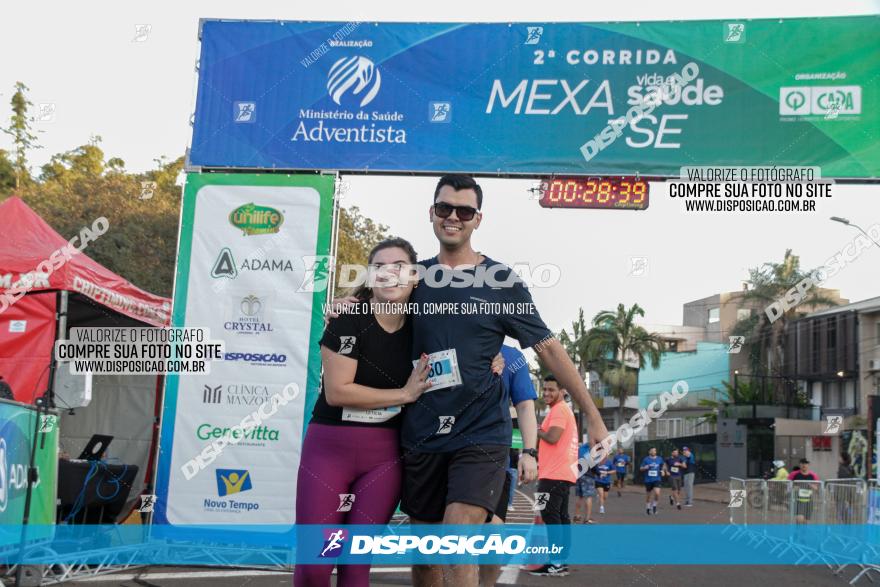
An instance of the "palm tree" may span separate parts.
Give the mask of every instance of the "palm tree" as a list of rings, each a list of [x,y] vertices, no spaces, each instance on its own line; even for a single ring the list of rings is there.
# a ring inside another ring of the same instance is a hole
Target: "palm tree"
[[[817,306],[836,306],[837,301],[815,286],[809,289],[800,304],[790,308],[772,322],[764,309],[785,296],[786,292],[811,275],[816,274],[817,270],[803,271],[800,266],[799,256],[795,255],[788,248],[781,263],[768,262],[757,268],[750,269],[748,283],[749,287],[742,297],[743,302],[756,301],[763,311],[737,322],[733,328],[732,335],[744,335],[749,346],[749,360],[751,373],[755,375],[768,374],[772,368],[780,375],[783,360],[784,344],[783,334],[787,323],[806,313],[805,309],[815,310]]]
[[[627,369],[626,358],[636,358],[640,367],[646,364],[646,356],[654,369],[658,368],[666,344],[658,334],[649,332],[634,323],[635,316],[644,317],[644,311],[637,303],[628,309],[621,303],[617,306],[617,311],[601,311],[592,319],[592,327],[586,334],[584,344],[584,355],[588,357],[601,357],[603,370],[599,372],[619,401],[619,424],[624,421],[626,397],[637,390],[637,370]]]
[[[722,381],[722,384],[725,388],[723,392],[713,387],[712,390],[718,393],[720,398],[716,400],[703,398],[698,400],[698,405],[710,410],[701,415],[697,424],[707,423],[717,424],[718,415],[723,408],[729,405],[745,405],[759,402],[760,398],[760,390],[756,384],[752,382],[738,382],[736,388],[727,381]]]
[[[570,337],[567,331],[563,329],[558,338],[569,356],[577,368],[582,379],[586,380],[588,372],[593,371],[601,372],[605,370],[607,363],[606,357],[588,346],[588,340],[589,330],[586,325],[583,308],[579,308],[578,319],[571,324],[572,335]]]

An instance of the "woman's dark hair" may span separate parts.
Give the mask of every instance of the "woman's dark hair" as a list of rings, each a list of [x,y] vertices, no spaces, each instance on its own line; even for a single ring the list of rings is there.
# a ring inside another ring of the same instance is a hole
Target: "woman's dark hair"
[[[840,458],[844,465],[849,466],[851,465],[851,457],[849,453],[847,452],[843,452],[840,454]]]
[[[440,178],[435,189],[434,200],[435,203],[442,187],[447,185],[451,187],[456,191],[471,189],[475,192],[477,199],[477,206],[478,211],[482,207],[483,195],[480,185],[470,176],[459,174],[447,174]]]
[[[368,256],[368,264],[372,264],[377,253],[382,250],[390,248],[401,248],[406,254],[410,263],[414,265],[417,261],[417,254],[410,242],[402,238],[396,237],[391,237],[380,242],[372,248]],[[372,296],[372,289],[364,282],[352,289],[349,294],[356,297],[362,301],[368,301]]]

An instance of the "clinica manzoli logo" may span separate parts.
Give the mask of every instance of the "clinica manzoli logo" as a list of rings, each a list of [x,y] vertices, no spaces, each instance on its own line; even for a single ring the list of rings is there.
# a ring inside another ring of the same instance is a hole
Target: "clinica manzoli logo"
[[[341,58],[332,65],[327,73],[326,88],[331,102],[343,110],[302,108],[298,112],[299,122],[291,140],[297,142],[378,143],[406,143],[406,131],[393,124],[404,121],[404,115],[397,111],[363,110],[376,99],[382,84],[382,75],[375,63],[367,57],[356,55]],[[345,125],[348,121],[355,125]]]

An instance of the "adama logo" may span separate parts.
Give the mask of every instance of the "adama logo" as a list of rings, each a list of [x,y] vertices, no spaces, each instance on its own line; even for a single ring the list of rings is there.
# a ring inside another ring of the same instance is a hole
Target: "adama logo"
[[[242,230],[245,236],[252,235],[271,234],[278,233],[284,220],[284,216],[279,210],[265,206],[258,206],[253,203],[249,203],[241,206],[232,211],[229,216],[229,220],[232,225]]]

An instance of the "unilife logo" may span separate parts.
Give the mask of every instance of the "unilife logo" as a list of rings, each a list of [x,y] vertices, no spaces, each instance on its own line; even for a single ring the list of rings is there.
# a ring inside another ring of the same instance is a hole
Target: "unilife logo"
[[[341,101],[349,92],[354,96],[363,96],[360,101],[360,107],[364,107],[374,99],[381,87],[381,74],[372,61],[362,56],[355,56],[340,59],[332,66],[328,74],[327,88],[331,98],[338,105],[342,105]]]

